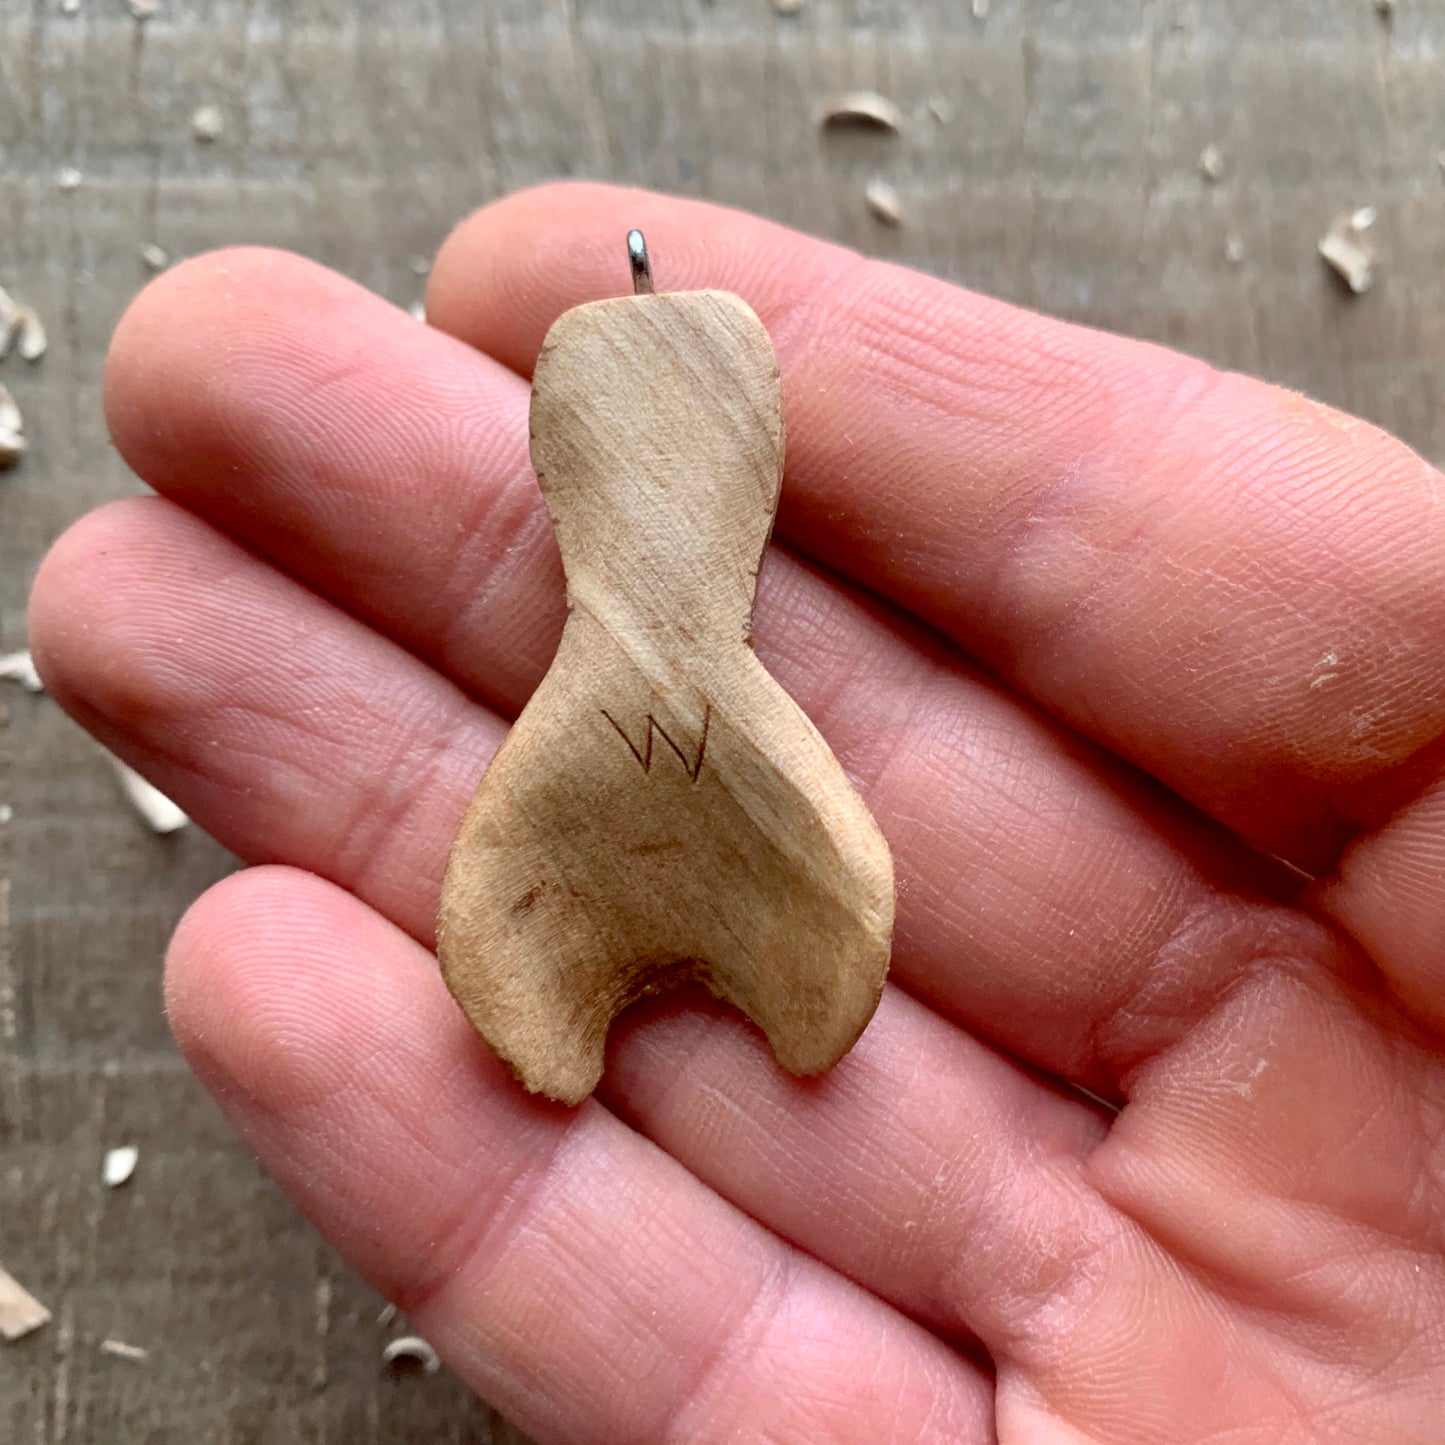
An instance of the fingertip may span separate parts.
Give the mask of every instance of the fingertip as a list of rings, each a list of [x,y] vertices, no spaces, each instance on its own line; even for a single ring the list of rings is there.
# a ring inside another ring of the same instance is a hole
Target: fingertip
[[[378,999],[406,994],[413,1014],[429,996],[418,975],[433,973],[424,949],[339,886],[293,866],[263,865],[241,871],[212,886],[191,905],[174,932],[165,961],[165,1001],[170,1028],[185,1058],[212,1089],[267,1112],[292,1111],[321,1103],[337,1093],[364,1040],[374,1038]],[[446,1012],[439,1008],[433,1021],[445,1034]]]
[[[561,312],[588,301],[629,292],[631,284],[624,237],[633,227],[645,232],[658,290],[725,289],[741,295],[772,329],[793,305],[841,268],[857,263],[855,253],[749,214],[712,203],[622,186],[564,180],[513,193],[478,210],[455,228],[440,250],[427,289],[428,322],[475,346],[522,375],[529,375],[548,328]]]
[[[307,395],[311,372],[319,365],[337,370],[336,356],[316,356],[311,340],[319,323],[344,352],[364,348],[377,352],[377,314],[392,326],[406,318],[354,282],[300,255],[265,247],[234,247],[207,253],[179,263],[146,286],[121,317],[108,350],[103,375],[103,405],[113,441],[131,468],[162,492],[209,484],[243,470],[251,460],[257,433],[250,420],[268,398]]]

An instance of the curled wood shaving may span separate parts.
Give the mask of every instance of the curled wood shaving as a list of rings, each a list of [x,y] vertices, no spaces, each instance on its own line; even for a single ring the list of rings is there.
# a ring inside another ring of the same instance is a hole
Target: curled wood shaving
[[[35,309],[28,305],[21,305],[16,308],[14,323],[14,333],[16,337],[16,349],[21,358],[29,362],[39,361],[48,348],[48,340],[43,323]]]
[[[34,307],[16,302],[7,292],[0,288],[0,359],[7,355],[12,342],[23,359],[34,362],[43,356],[48,344],[44,326]]]
[[[8,1341],[16,1340],[46,1324],[51,1318],[50,1311],[26,1290],[0,1265],[0,1334]]]
[[[19,314],[20,307],[4,289],[0,287],[0,360],[6,355],[15,336],[17,319]]]
[[[123,1341],[111,1338],[105,1338],[100,1345],[100,1350],[106,1354],[142,1363],[148,1360],[150,1352],[145,1348],[133,1345]]]
[[[123,1146],[107,1150],[103,1163],[103,1181],[107,1188],[116,1188],[126,1183],[133,1175],[138,1161],[139,1151],[135,1146]]]
[[[21,413],[8,389],[0,383],[0,471],[15,463],[26,449]]]
[[[43,683],[34,664],[31,652],[27,648],[6,654],[0,655],[0,680],[15,681],[27,692],[38,693],[43,692]]]
[[[197,141],[205,143],[213,142],[219,138],[224,128],[224,118],[220,107],[214,104],[206,104],[197,108],[193,113],[191,121],[192,134]]]
[[[157,834],[167,834],[177,831],[189,822],[187,815],[175,804],[144,778],[118,758],[112,756],[111,761],[126,797],[142,820]]]
[[[1375,280],[1376,249],[1366,234],[1376,221],[1377,213],[1374,207],[1363,207],[1337,217],[1318,245],[1319,254],[1340,277],[1354,294],[1359,295],[1369,290]]]
[[[880,179],[874,179],[868,183],[865,189],[865,199],[869,212],[878,220],[887,225],[895,227],[901,225],[903,218],[902,202],[897,191],[890,183]]]
[[[902,129],[904,121],[903,113],[895,103],[878,93],[869,91],[854,91],[839,96],[829,103],[823,114],[822,123],[824,128],[861,127],[897,133]]]
[[[382,1354],[383,1361],[390,1365],[400,1361],[418,1364],[426,1374],[436,1374],[440,1368],[442,1362],[433,1347],[425,1340],[418,1336],[402,1336],[389,1342],[384,1348]]]

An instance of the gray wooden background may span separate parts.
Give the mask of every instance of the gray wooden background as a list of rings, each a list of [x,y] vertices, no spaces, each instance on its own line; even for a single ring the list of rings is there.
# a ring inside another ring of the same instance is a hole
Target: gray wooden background
[[[0,364],[26,415],[32,453],[0,482],[0,649],[24,644],[27,582],[47,545],[79,512],[138,486],[108,446],[97,393],[107,333],[146,275],[138,248],[152,242],[176,257],[241,239],[290,247],[322,259],[405,304],[421,295],[417,264],[467,210],[519,184],[558,174],[617,178],[733,202],[1049,311],[1164,341],[1298,387],[1367,415],[1445,460],[1445,413],[1436,404],[1445,338],[1445,0],[1399,0],[1389,21],[1367,0],[994,0],[980,19],[966,0],[808,0],[798,16],[776,16],[768,0],[166,0],[144,25],[118,0],[0,0],[0,284],[42,309],[53,344],[40,365]],[[50,1327],[0,1350],[0,1442],[49,1442],[429,1442],[521,1439],[448,1377],[392,1377],[380,1363],[379,1301],[350,1275],[232,1139],[170,1045],[160,1011],[159,962],[168,931],[188,900],[234,863],[197,831],[157,840],[126,810],[96,749],[51,703],[0,683],[0,893],[0,1259],[55,1310]],[[1326,274],[1313,248],[1335,211],[1375,204],[1384,261],[1376,290],[1352,300]],[[888,93],[910,117],[898,138],[821,136],[815,116],[828,95],[859,85]],[[867,216],[861,189],[876,174],[896,184],[907,218],[892,231]],[[122,1141],[141,1146],[137,1177],[121,1191],[101,1189],[101,1152]],[[225,130],[212,145],[192,138],[192,111],[218,104]],[[107,1335],[151,1350],[143,1365],[98,1351]],[[1220,147],[1225,171],[1210,185],[1197,163],[1208,143]],[[62,167],[82,173],[73,191],[56,184]]]

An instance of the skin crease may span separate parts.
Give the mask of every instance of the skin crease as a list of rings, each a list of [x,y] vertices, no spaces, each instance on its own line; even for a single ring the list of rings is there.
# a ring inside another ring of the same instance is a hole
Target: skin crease
[[[427,294],[428,328],[309,261],[258,250],[197,258],[151,283],[121,323],[107,367],[106,406],[116,445],[160,496],[111,505],[72,527],[40,569],[29,617],[45,683],[63,705],[256,867],[205,894],[181,922],[167,959],[167,1008],[180,1045],[267,1168],[360,1270],[401,1303],[461,1376],[541,1440],[988,1441],[1045,1445],[1437,1440],[1445,1408],[1445,872],[1445,628],[1439,476],[1397,441],[1310,402],[1160,350],[1029,315],[733,212],[615,188],[567,184],[516,195],[471,217],[442,248]],[[464,1025],[427,952],[446,847],[477,778],[548,662],[562,619],[557,557],[526,460],[526,375],[546,327],[567,306],[626,288],[621,236],[646,231],[659,286],[736,289],[771,329],[785,379],[790,473],[756,618],[758,655],[821,727],[890,838],[901,886],[892,984],[857,1049],[820,1081],[789,1079],[746,1023],[709,1001],[682,995],[635,1009],[615,1030],[600,1096],[572,1112],[523,1095]]]

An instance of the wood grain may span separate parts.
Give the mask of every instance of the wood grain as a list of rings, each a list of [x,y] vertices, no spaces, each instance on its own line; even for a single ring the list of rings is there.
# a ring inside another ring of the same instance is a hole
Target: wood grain
[[[777,505],[784,463],[778,366],[765,328],[742,300],[725,292],[626,296],[569,310],[550,329],[533,374],[530,454],[562,550],[569,614],[554,662],[488,770],[463,821],[449,860],[440,908],[439,955],[446,980],[475,1026],[528,1088],[569,1104],[581,1101],[601,1078],[608,1025],[633,1000],[696,979],[759,1024],[783,1067],[803,1076],[829,1069],[854,1043],[876,1006],[886,972],[894,909],[892,862],[881,834],[821,736],[757,660],[750,645],[755,586]]]
[[[108,443],[100,406],[100,358],[119,313],[148,277],[137,251],[153,241],[177,258],[232,241],[283,245],[320,258],[407,306],[421,294],[411,258],[428,256],[459,215],[509,189],[560,174],[603,177],[723,200],[1057,314],[1169,343],[1347,406],[1445,461],[1445,188],[1436,156],[1445,144],[1445,0],[1403,0],[1387,28],[1367,0],[997,0],[981,24],[959,0],[809,0],[797,17],[774,17],[769,0],[221,0],[168,0],[142,28],[119,1],[86,0],[73,18],[46,0],[0,0],[0,285],[40,306],[52,346],[42,364],[0,366],[24,413],[32,450],[0,483],[0,652],[23,645],[28,582],[48,543],[84,509],[138,488]],[[448,1377],[395,1381],[380,1368],[375,1300],[263,1177],[174,1054],[160,1013],[159,962],[170,926],[199,890],[235,864],[197,832],[158,840],[136,827],[102,759],[50,703],[0,693],[0,799],[14,807],[0,850],[0,1259],[57,1313],[47,1328],[0,1350],[0,1439],[46,1445],[106,1438],[169,1445],[425,1445],[521,1439]],[[1380,207],[1381,281],[1358,304],[1340,295],[1313,250],[1332,214],[1362,203]],[[883,91],[910,119],[899,138],[819,134],[815,117],[830,97],[856,87]],[[125,1198],[100,1201],[95,1169],[107,1144],[136,1141],[148,1164]],[[862,189],[877,174],[899,189],[907,222],[885,230],[867,216]],[[226,130],[205,148],[190,137],[190,112],[207,101],[222,105]],[[106,1333],[151,1347],[145,1369],[97,1354]],[[1201,149],[1220,145],[1226,175],[1212,187],[1197,174]],[[54,185],[64,165],[85,178],[70,194]],[[1231,231],[1245,244],[1237,265],[1223,251]],[[927,114],[931,97],[949,102],[946,124]]]

